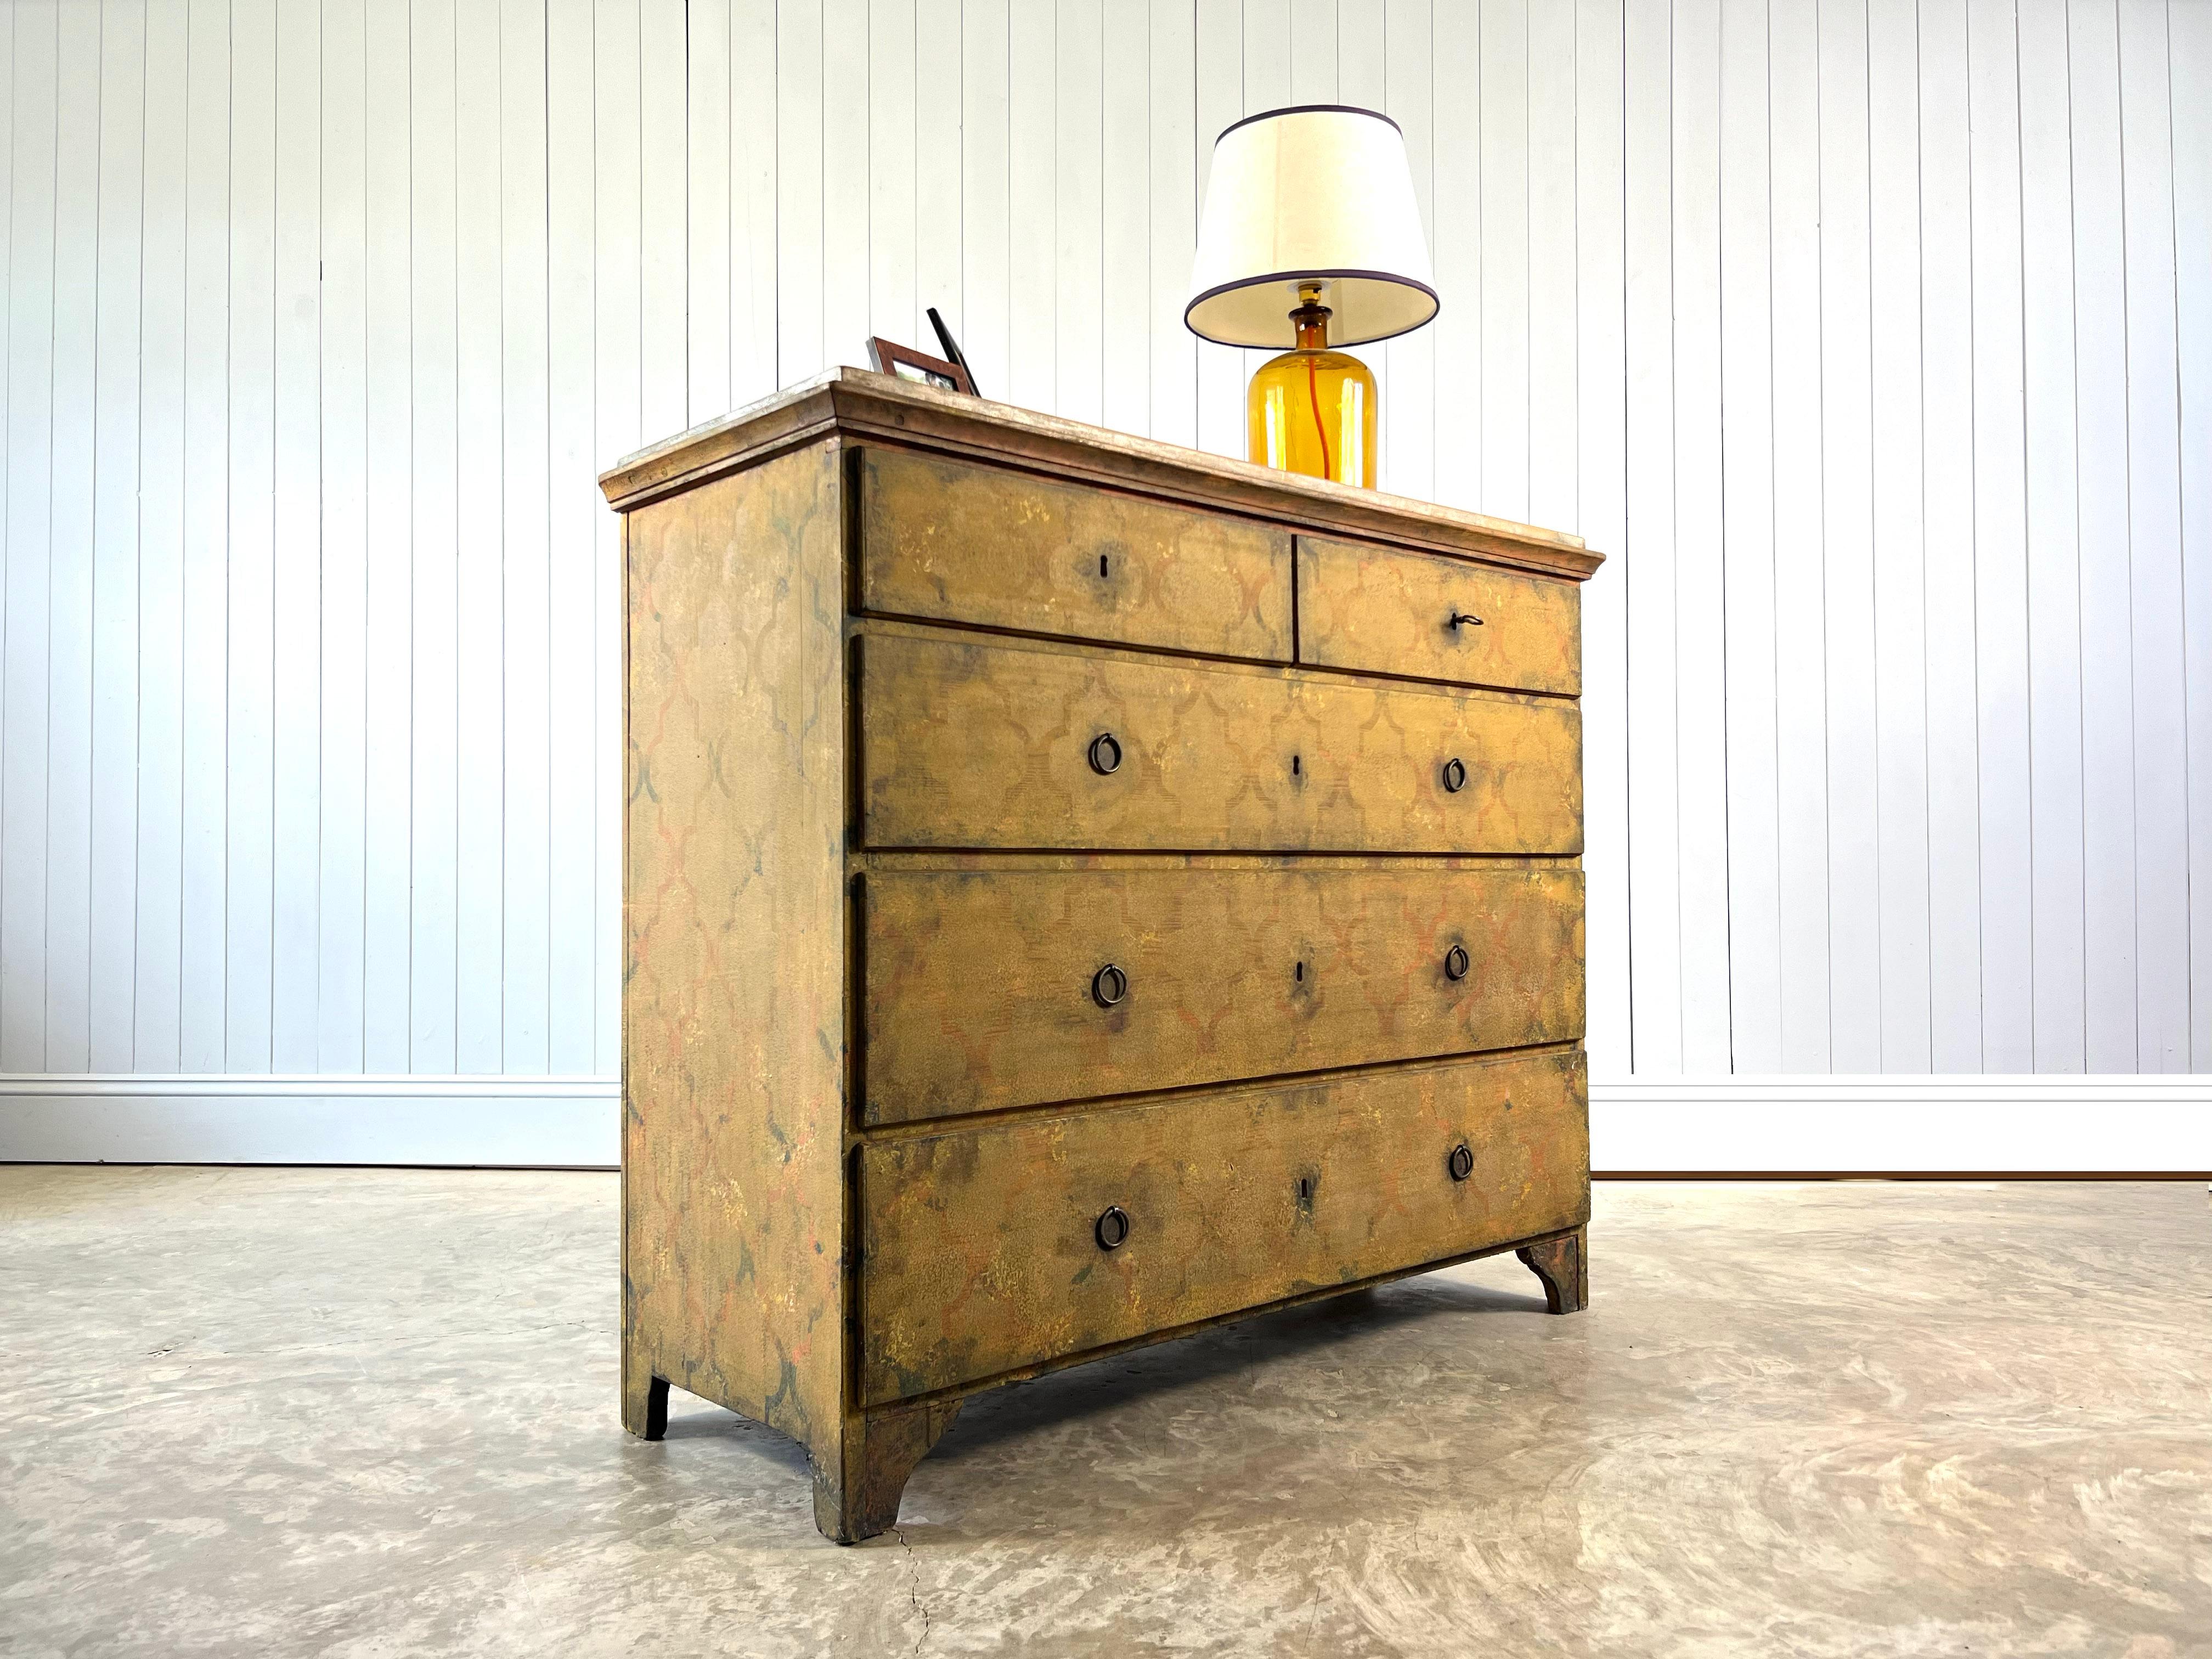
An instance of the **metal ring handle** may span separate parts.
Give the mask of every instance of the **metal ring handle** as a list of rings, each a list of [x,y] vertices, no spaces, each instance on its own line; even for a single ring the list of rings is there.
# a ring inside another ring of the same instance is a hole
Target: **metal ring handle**
[[[1097,969],[1091,982],[1091,994],[1100,1007],[1111,1008],[1122,1001],[1127,992],[1128,985],[1127,975],[1117,965],[1109,963]]]
[[[1457,757],[1452,757],[1444,763],[1441,775],[1443,786],[1447,793],[1458,793],[1464,787],[1467,781],[1467,769],[1462,761]]]
[[[1448,625],[1455,630],[1464,625],[1484,626],[1483,618],[1462,612],[1454,608],[1448,617]]]
[[[1470,1177],[1474,1168],[1474,1160],[1471,1150],[1465,1141],[1453,1146],[1448,1157],[1447,1165],[1449,1176],[1455,1182],[1463,1182]]]
[[[1468,973],[1471,964],[1468,954],[1462,945],[1455,944],[1447,951],[1443,963],[1444,971],[1448,978],[1455,981],[1463,980]]]
[[[1101,1250],[1109,1251],[1118,1249],[1127,1240],[1131,1229],[1131,1221],[1126,1212],[1117,1206],[1110,1206],[1097,1217],[1094,1228],[1094,1237]]]
[[[1116,771],[1122,761],[1123,751],[1116,738],[1109,732],[1101,732],[1091,740],[1088,750],[1089,763],[1095,772],[1102,775],[1110,775]]]

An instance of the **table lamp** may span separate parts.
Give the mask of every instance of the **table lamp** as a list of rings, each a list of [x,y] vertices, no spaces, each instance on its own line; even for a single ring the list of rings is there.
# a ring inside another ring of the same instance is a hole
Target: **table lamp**
[[[1282,108],[1249,117],[1224,130],[1218,139],[1200,225],[1185,324],[1202,338],[1232,346],[1291,348],[1256,370],[1248,392],[1249,459],[1272,467],[1372,488],[1376,484],[1377,402],[1375,377],[1358,359],[1332,348],[1380,341],[1425,325],[1439,309],[1401,131],[1389,118],[1368,110],[1334,105]]]

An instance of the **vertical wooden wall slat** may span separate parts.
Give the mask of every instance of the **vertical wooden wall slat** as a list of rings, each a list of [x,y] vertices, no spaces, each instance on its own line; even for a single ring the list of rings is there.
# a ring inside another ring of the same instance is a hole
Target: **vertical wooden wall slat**
[[[1626,427],[1626,192],[1624,20],[1621,0],[1577,0],[1576,10],[1576,270],[1577,506],[1575,528],[1592,546],[1610,553],[1626,544],[1626,476],[1619,462]],[[1614,559],[1583,591],[1589,1045],[1594,1071],[1607,1076],[1626,1075],[1632,1066],[1631,868],[1629,858],[1627,564]]]
[[[776,331],[776,385],[793,384],[817,373],[825,363],[823,324],[828,295],[824,262],[824,182],[827,155],[824,103],[824,14],[821,0],[777,0],[775,46]]]
[[[1440,131],[1445,103],[1468,98],[1477,124],[1473,168],[1465,175],[1449,169],[1441,147],[1437,155],[1437,178],[1474,198],[1479,266],[1470,287],[1480,309],[1476,349],[1464,357],[1448,349],[1450,336],[1436,331],[1439,376],[1436,396],[1438,496],[1520,520],[1530,517],[1529,475],[1534,451],[1528,416],[1535,388],[1531,372],[1532,302],[1540,284],[1535,280],[1529,244],[1532,204],[1528,83],[1534,65],[1529,8],[1525,0],[1484,0],[1480,8],[1461,8],[1464,21],[1475,23],[1480,76],[1439,76],[1434,102]],[[1471,477],[1455,487],[1455,465],[1445,449],[1449,407],[1464,402],[1479,423],[1472,447],[1480,453]],[[1439,188],[1438,218],[1448,210]]]
[[[2168,101],[2171,116],[2174,203],[2180,531],[2185,625],[2190,854],[2191,1066],[2212,1066],[2212,905],[2196,903],[2194,895],[2212,892],[2212,7],[2185,4],[2169,7]]]
[[[1680,0],[1674,12],[1669,116],[1673,339],[1673,477],[1677,775],[1682,1065],[1705,1074],[1729,1070],[1732,1017],[1726,991],[1691,995],[1688,987],[1729,987],[1729,860],[1727,648],[1721,358],[1719,77],[1719,0]]]
[[[1777,678],[1772,315],[1771,312],[1767,0],[1723,0],[1719,24],[1719,348],[1727,697],[1726,714],[1729,858],[1729,999],[1733,1066],[1747,1073],[1775,1073],[1782,1065],[1780,863],[1777,757]]]
[[[1492,426],[1510,423],[1525,431],[1526,383],[1520,385],[1521,407],[1493,411],[1492,400],[1508,397],[1486,348],[1486,331],[1497,328],[1522,339],[1530,321],[1526,311],[1509,324],[1504,304],[1492,306],[1485,280],[1493,228],[1488,172],[1523,174],[1511,214],[1525,210],[1526,112],[1514,99],[1510,132],[1499,133],[1498,148],[1509,153],[1486,170],[1486,126],[1506,119],[1491,110],[1489,81],[1504,77],[1483,52],[1486,18],[1499,0],[1445,7],[1434,12],[1433,165],[1444,186],[1437,194],[1431,253],[1440,308],[1433,325],[1438,362],[1447,367],[1446,385],[1434,404],[1437,500],[1474,510],[1487,501],[1499,515],[1511,515],[1504,501],[1514,489],[1492,470]],[[1368,361],[1385,355],[1370,348],[1361,354]],[[1512,346],[1525,365],[1525,343]],[[1516,87],[1526,88],[1524,65]]]
[[[1166,441],[1194,446],[1197,441],[1198,343],[1183,322],[1197,222],[1196,183],[1200,139],[1196,126],[1195,16],[1188,0],[1150,0],[1147,34],[1148,226],[1149,416],[1143,429]]]
[[[321,397],[322,22],[319,9],[279,5],[276,14],[274,236],[272,685],[273,860],[270,1051],[271,1069],[297,1075],[319,1066],[321,896],[323,528]]]
[[[1820,161],[1819,40],[1814,11],[1784,4],[1769,8],[1769,165],[1776,739],[1778,883],[1780,923],[1780,1071],[1821,1072],[1831,1066],[1829,846],[1821,364],[1822,315],[1820,225],[1824,204]]]
[[[1923,561],[1921,386],[1920,199],[1917,172],[1919,95],[1917,6],[1912,0],[1869,0],[1869,270],[1872,593],[1875,658],[1876,861],[1880,897],[1879,1060],[1884,1072],[1925,1072],[1930,1063],[1926,673],[1927,639]]]
[[[2181,549],[2173,155],[2166,0],[2121,0],[2118,27],[2129,438],[2128,504],[2136,747],[2137,969],[2135,992],[2138,1070],[2148,1073],[2186,1071],[2191,1065],[2188,916],[2174,896],[2188,892],[2190,838],[2186,720],[2173,717],[2187,702]]]
[[[737,212],[738,181],[732,171],[743,164],[732,140],[738,118],[734,108],[731,32],[734,20],[730,0],[690,0],[683,62],[686,77],[685,237],[687,250],[685,290],[690,301],[684,329],[689,422],[694,425],[732,409],[732,338],[738,322],[732,307],[744,234]]]
[[[779,301],[777,19],[775,0],[731,0],[729,49],[731,225],[732,250],[730,404],[737,408],[771,394],[781,383],[776,361]]]
[[[914,331],[921,313],[917,278],[917,33],[915,0],[871,0],[868,21],[867,129],[869,331],[936,353],[934,339]],[[849,352],[837,360],[866,366],[866,357]]]
[[[599,1007],[609,968],[599,951],[597,892],[619,849],[600,844],[597,799],[600,781],[597,611],[603,593],[620,579],[612,533],[593,477],[603,451],[599,430],[598,101],[595,81],[595,20],[591,0],[555,0],[545,10],[546,344],[549,534],[547,581],[548,872],[547,1065],[556,1074],[586,1073],[599,1063]],[[769,316],[765,336],[773,357],[777,319]]]
[[[1053,322],[1055,410],[1073,418],[1095,423],[1103,417],[1103,96],[1104,16],[1101,0],[1058,0],[1054,32],[1053,153],[1054,167],[1050,220],[1055,231]]]
[[[1920,9],[1922,406],[1927,657],[1931,1066],[1937,1072],[1976,1071],[1981,1066],[1980,802],[1973,553],[1971,210],[1967,122],[1967,41],[1963,4]]]
[[[1222,131],[1247,113],[1243,85],[1243,0],[1194,0],[1194,140],[1197,155],[1194,206],[1201,211],[1215,143]],[[1208,342],[1196,343],[1196,447],[1242,459],[1247,452],[1243,399],[1248,369],[1243,351]],[[1384,102],[1378,50],[1372,82],[1345,82],[1340,60],[1340,76],[1346,101],[1380,109]],[[1382,0],[1371,0],[1378,14]]]
[[[416,712],[412,669],[414,359],[411,21],[407,8],[369,2],[366,7],[364,215],[364,617],[365,696],[362,1068],[370,1073],[404,1073],[410,1065],[413,817],[412,732]]]
[[[505,646],[498,667],[501,702],[501,899],[488,923],[501,940],[500,1064],[506,1073],[541,1073],[548,1069],[552,908],[549,839],[551,750],[550,571],[553,555],[550,475],[548,17],[544,7],[527,0],[501,0],[499,52],[500,119],[501,483],[502,556],[499,603]]]
[[[46,872],[44,1066],[77,1072],[89,1065],[94,564],[89,554],[94,532],[98,240],[101,17],[98,6],[77,4],[62,8],[58,30],[56,144],[48,542],[47,672],[44,837]]]
[[[225,1070],[228,759],[227,685],[229,410],[228,403],[232,40],[228,5],[222,0],[191,0],[188,43],[185,410],[185,569],[181,603],[184,641],[180,1069],[190,1073]]]
[[[935,354],[938,343],[926,318],[928,307],[937,307],[957,337],[963,340],[967,311],[962,289],[963,48],[960,0],[919,0],[915,21],[913,76],[917,91],[914,121],[915,295],[909,319],[899,325],[919,346]]]
[[[2117,19],[2111,0],[2074,0],[2068,9],[2073,191],[2076,432],[2084,772],[2084,889],[2087,1065],[2090,1072],[2133,1072],[2139,1061],[2136,1012],[2137,904],[2133,643],[2128,533],[2128,420],[2124,252]]]
[[[367,796],[368,525],[368,210],[367,0],[325,0],[320,27],[319,233],[316,252],[320,283],[318,425],[322,449],[319,478],[321,504],[319,781],[317,794],[317,1008],[313,1071],[360,1072],[363,1060]]]
[[[411,143],[410,213],[412,608],[409,636],[412,671],[410,982],[410,1070],[449,1073],[457,1068],[458,981],[459,567],[459,317],[457,10],[454,0],[413,0],[410,35]]]
[[[1150,6],[1132,6],[1107,15],[1101,35],[1101,289],[1097,322],[1101,344],[1101,420],[1116,429],[1143,432],[1150,428],[1153,331],[1181,328],[1179,306],[1157,312],[1152,301],[1151,189]]]
[[[180,1068],[180,928],[183,790],[183,612],[186,267],[187,9],[184,0],[149,0],[146,9],[137,506],[138,696],[131,1066],[145,1072],[173,1073]]]
[[[2033,961],[2028,633],[2022,406],[2021,190],[2016,53],[2013,0],[1971,0],[1968,23],[1972,297],[1975,621],[1980,714],[1983,1068],[2008,1073],[2033,1068]]]
[[[1007,362],[996,397],[1029,407],[1056,408],[1058,226],[1054,198],[1057,181],[1057,12],[1053,5],[1013,3],[1007,13]]]
[[[506,568],[540,553],[541,541],[509,547],[505,516],[504,133],[503,16],[496,0],[470,0],[455,15],[457,56],[471,71],[456,78],[454,121],[456,407],[454,1066],[463,1073],[496,1073],[503,1069],[505,869]]]
[[[1825,640],[1831,1066],[1853,1074],[1881,1070],[1879,830],[1871,451],[1867,16],[1861,0],[1832,0],[1820,7],[1820,366],[1822,489],[1822,615]]]
[[[1527,204],[1528,378],[1525,412],[1528,468],[1527,517],[1533,522],[1573,526],[1578,520],[1577,397],[1578,347],[1576,288],[1578,261],[1576,183],[1577,165],[1577,17],[1573,7],[1541,3],[1528,9],[1524,194]],[[1467,206],[1465,185],[1453,184],[1460,212]],[[1439,154],[1438,179],[1450,179]]]
[[[139,619],[141,273],[147,97],[145,0],[106,0],[100,10],[100,60],[98,66],[97,309],[94,325],[91,641],[93,676],[89,767],[87,1067],[97,1073],[123,1073],[133,1067],[138,732],[141,706]]]
[[[1379,483],[1385,489],[1420,499],[1436,499],[1437,338],[1434,329],[1424,329],[1389,342],[1382,349],[1384,361]],[[1385,12],[1384,109],[1402,128],[1414,192],[1430,244],[1434,245],[1436,223],[1431,64],[1433,57],[1432,11],[1429,0],[1387,0]],[[1459,395],[1456,375],[1448,377],[1449,395]]]
[[[276,9],[274,0],[233,0],[231,13],[227,496],[228,615],[226,710],[228,722],[227,830],[224,844],[226,992],[222,1070],[266,1073],[273,1063],[275,454]]]
[[[961,16],[960,274],[963,310],[957,325],[962,345],[983,396],[1003,401],[1011,398],[1010,129],[1011,64],[1007,0],[963,0]]]
[[[1626,149],[1624,249],[1626,263],[1626,539],[1635,551],[1620,569],[1628,593],[1628,658],[1631,682],[1668,686],[1668,696],[1632,699],[1627,712],[1633,994],[1636,1014],[1633,1056],[1636,1069],[1670,1073],[1683,1066],[1678,744],[1674,686],[1677,671],[1674,507],[1670,8],[1661,0],[1626,0],[1624,33],[1626,77],[1623,118]]]

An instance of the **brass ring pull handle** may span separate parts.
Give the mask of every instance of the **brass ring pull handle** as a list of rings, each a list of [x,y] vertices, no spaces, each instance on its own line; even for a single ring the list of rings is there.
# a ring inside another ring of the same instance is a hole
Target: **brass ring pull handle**
[[[1471,964],[1468,954],[1462,945],[1455,944],[1449,949],[1443,965],[1447,977],[1455,981],[1463,980],[1468,973]]]
[[[1455,607],[1448,617],[1448,625],[1455,630],[1464,625],[1479,627],[1484,625],[1482,618],[1460,611]]]
[[[1091,994],[1100,1007],[1111,1008],[1122,1001],[1127,992],[1128,983],[1126,973],[1116,965],[1109,963],[1097,969],[1091,982]]]
[[[1467,769],[1462,761],[1455,757],[1446,761],[1442,769],[1442,784],[1447,793],[1458,793],[1464,787],[1467,781]]]
[[[1094,771],[1102,775],[1111,775],[1118,769],[1122,759],[1122,750],[1116,738],[1109,732],[1102,732],[1092,739],[1088,750],[1089,763]]]
[[[1474,1160],[1470,1148],[1464,1141],[1453,1147],[1448,1156],[1447,1167],[1449,1176],[1455,1182],[1462,1182],[1468,1180],[1473,1172]]]
[[[1094,1228],[1094,1236],[1100,1249],[1109,1251],[1118,1249],[1127,1240],[1131,1229],[1130,1218],[1119,1206],[1109,1206],[1097,1219]]]

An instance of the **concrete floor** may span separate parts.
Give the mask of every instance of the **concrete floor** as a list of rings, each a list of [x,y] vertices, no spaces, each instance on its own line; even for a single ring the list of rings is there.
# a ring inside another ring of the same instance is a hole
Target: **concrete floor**
[[[899,1532],[846,1551],[815,1534],[803,1457],[789,1442],[678,1394],[665,1443],[631,1441],[616,1424],[616,1182],[605,1175],[3,1169],[0,1180],[0,1650],[10,1655],[492,1653],[1586,1655],[2212,1654],[2212,1232],[2203,1186],[1600,1186],[1588,1314],[1547,1318],[1533,1278],[1507,1256],[1049,1377],[975,1401],[909,1486]]]

